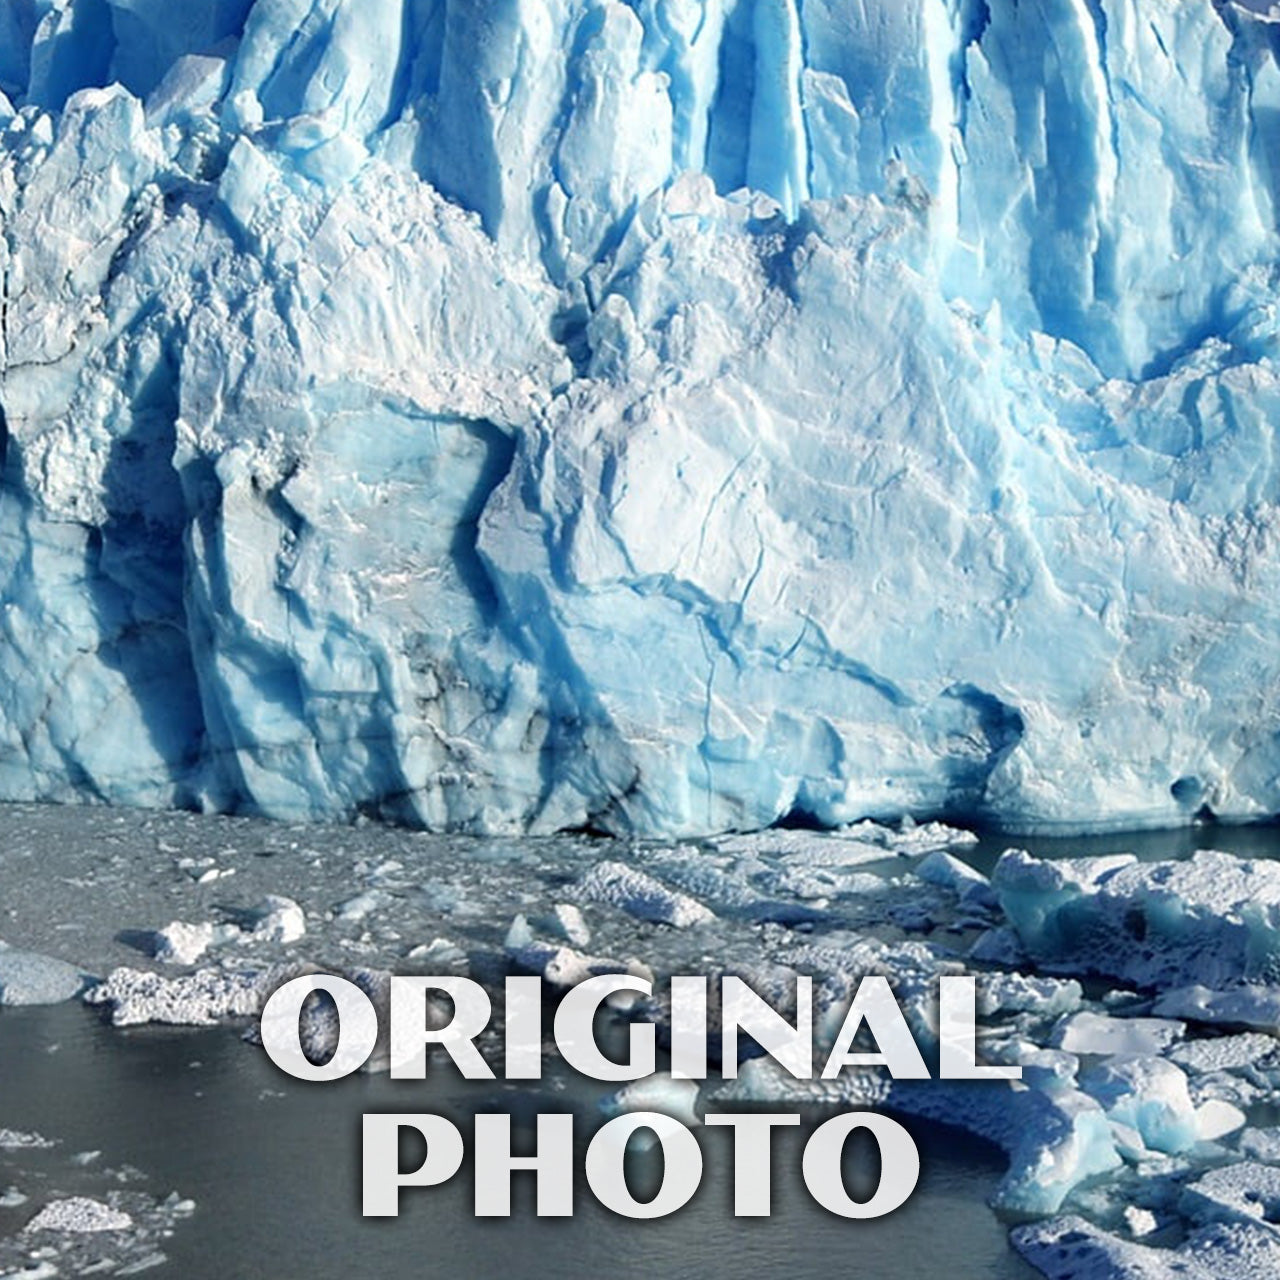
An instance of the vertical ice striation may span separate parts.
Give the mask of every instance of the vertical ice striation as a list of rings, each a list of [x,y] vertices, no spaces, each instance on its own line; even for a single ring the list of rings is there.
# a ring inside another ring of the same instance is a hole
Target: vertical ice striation
[[[1068,829],[1280,811],[1277,279],[1280,178],[1280,24],[1216,0],[491,0],[0,0],[0,796],[253,810],[318,818],[373,813],[440,828],[707,831],[768,825],[787,815],[833,825],[866,815],[946,813]]]

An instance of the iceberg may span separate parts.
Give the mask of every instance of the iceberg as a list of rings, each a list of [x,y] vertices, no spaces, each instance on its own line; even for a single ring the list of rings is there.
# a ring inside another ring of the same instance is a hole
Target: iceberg
[[[1280,813],[1277,489],[1280,41],[1275,19],[1220,0],[867,0],[510,0],[214,0],[177,9],[161,0],[6,0],[0,27],[0,797],[250,812],[299,820],[380,816],[434,829],[703,836],[795,819],[826,826],[905,815],[985,819],[1028,831],[1153,826]]]

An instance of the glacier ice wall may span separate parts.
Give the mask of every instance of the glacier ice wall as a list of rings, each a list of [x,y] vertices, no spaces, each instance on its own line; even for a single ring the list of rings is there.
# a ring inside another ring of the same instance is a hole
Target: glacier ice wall
[[[458,830],[598,829],[683,833],[933,812],[1065,830],[1280,812],[1280,495],[1277,273],[1280,266],[1280,23],[1216,0],[198,0],[0,0],[0,797],[239,809],[314,819],[368,813]]]

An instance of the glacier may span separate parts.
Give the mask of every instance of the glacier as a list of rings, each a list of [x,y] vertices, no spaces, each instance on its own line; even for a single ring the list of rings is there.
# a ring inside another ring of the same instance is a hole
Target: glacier
[[[487,833],[581,829],[675,836],[915,814],[1065,831],[1264,818],[1280,813],[1280,522],[1276,447],[1280,165],[1280,19],[1222,0],[201,0],[0,0],[0,798],[240,811],[293,819],[372,817]]]

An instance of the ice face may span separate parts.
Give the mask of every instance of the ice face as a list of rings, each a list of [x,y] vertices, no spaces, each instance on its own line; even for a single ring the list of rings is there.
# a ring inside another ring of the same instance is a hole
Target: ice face
[[[448,0],[213,0],[176,11],[161,0],[10,0],[0,5],[0,598],[0,797],[245,809],[297,818],[387,815],[438,828],[545,830],[584,826],[672,835],[763,827],[792,812],[827,825],[873,816],[947,812],[1061,830],[1265,815],[1280,810],[1275,331],[1280,84],[1274,22],[1229,4],[1132,0],[882,0],[853,7],[830,0],[576,0],[484,6]]]

